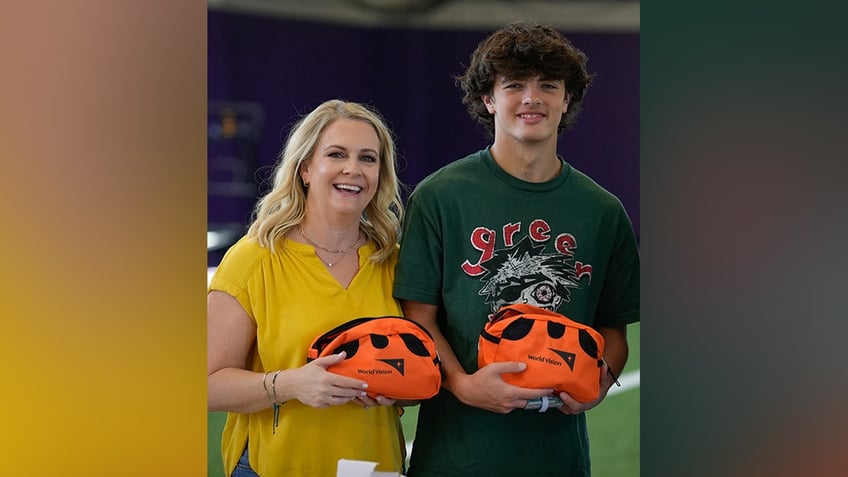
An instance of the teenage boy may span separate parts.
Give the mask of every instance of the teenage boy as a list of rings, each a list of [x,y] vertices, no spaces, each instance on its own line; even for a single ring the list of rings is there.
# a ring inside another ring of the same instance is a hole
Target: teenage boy
[[[443,389],[436,397],[421,403],[409,477],[496,476],[589,477],[589,442],[584,412],[600,404],[628,358],[626,324],[639,321],[639,254],[631,223],[619,200],[557,155],[558,134],[573,123],[591,78],[586,69],[586,56],[553,28],[535,24],[513,23],[495,32],[478,46],[465,73],[458,78],[470,114],[487,128],[494,138],[492,145],[441,168],[419,184],[408,201],[394,291],[406,315],[431,330],[438,346],[444,372]],[[520,362],[494,363],[477,369],[477,342],[485,323],[503,304],[530,303],[597,328],[606,342],[598,399],[580,403],[566,393],[555,394],[564,404],[544,413],[525,409],[529,400],[552,394],[553,389],[527,389],[505,383],[500,375],[520,372],[527,366]]]

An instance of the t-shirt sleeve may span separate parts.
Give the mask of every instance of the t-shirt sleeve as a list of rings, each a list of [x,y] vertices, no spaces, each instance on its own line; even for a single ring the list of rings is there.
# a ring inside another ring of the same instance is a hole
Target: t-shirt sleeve
[[[441,302],[442,278],[443,267],[442,226],[436,206],[429,189],[420,185],[410,197],[403,223],[400,242],[400,248],[393,290],[394,297],[401,300],[409,300],[438,306]]]
[[[638,247],[630,220],[622,206],[615,227],[614,242],[595,320],[595,326],[607,326],[624,325],[640,321],[640,260]]]
[[[256,268],[259,264],[259,257],[256,252],[257,245],[243,238],[231,247],[225,254],[218,266],[210,282],[209,291],[216,290],[229,294],[237,300],[250,318],[255,321],[254,311],[252,305],[250,289],[251,278],[255,274]]]

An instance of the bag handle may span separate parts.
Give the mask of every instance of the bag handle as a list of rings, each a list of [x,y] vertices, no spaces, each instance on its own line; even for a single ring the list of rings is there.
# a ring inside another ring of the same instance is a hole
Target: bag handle
[[[491,323],[513,316],[520,314],[537,314],[552,317],[564,317],[561,314],[529,304],[523,303],[514,303],[516,304],[505,305],[493,316]]]
[[[432,339],[432,334],[423,326],[413,320],[402,316],[387,315],[376,317],[362,317],[347,321],[326,332],[314,340],[308,351],[308,361],[315,358],[310,357],[314,355],[317,359],[318,354],[331,342],[343,333],[366,322],[374,320],[387,318],[403,320],[407,322],[412,323]]]
[[[337,336],[350,329],[362,323],[376,319],[373,317],[363,317],[348,321],[337,326],[321,335],[321,336],[315,339],[311,347],[313,349],[320,352],[326,345],[334,340]]]

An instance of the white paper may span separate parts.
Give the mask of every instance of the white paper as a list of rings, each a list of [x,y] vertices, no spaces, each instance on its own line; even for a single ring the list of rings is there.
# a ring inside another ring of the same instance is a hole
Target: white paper
[[[337,466],[337,477],[405,477],[396,472],[375,471],[377,463],[375,462],[344,459],[339,459]]]
[[[376,467],[377,463],[375,462],[364,461],[344,459],[339,459],[337,466],[337,477],[371,477],[371,473]]]

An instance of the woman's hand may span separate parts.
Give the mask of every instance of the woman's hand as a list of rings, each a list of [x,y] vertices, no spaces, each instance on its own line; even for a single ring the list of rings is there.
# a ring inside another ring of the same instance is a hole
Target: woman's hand
[[[397,401],[386,397],[381,395],[377,396],[373,399],[366,395],[355,399],[366,409],[370,407],[379,406],[390,406],[395,405]]]
[[[277,395],[290,399],[296,399],[308,406],[319,408],[337,405],[345,404],[355,399],[367,398],[365,390],[368,384],[363,381],[343,376],[327,371],[327,368],[345,359],[345,351],[341,353],[316,359],[298,368],[285,371],[280,377],[283,384],[282,393],[279,379],[277,386]]]

